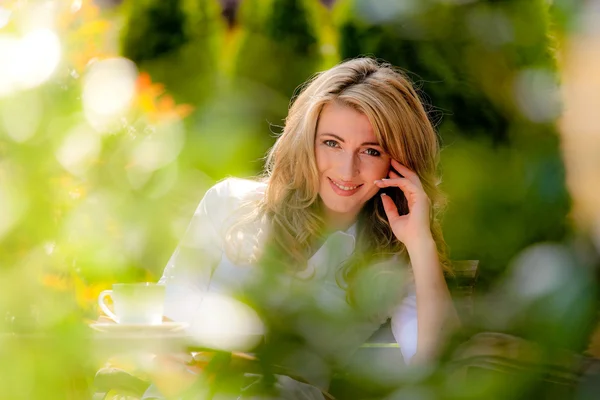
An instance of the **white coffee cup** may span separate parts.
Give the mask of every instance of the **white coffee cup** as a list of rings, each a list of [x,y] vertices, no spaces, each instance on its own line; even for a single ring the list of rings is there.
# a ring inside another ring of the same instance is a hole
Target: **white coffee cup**
[[[165,292],[165,286],[154,283],[118,283],[112,285],[112,290],[107,290],[103,291],[99,294],[98,303],[103,312],[119,324],[133,324],[156,325],[162,324],[164,310]],[[106,297],[111,297],[113,302],[114,314],[109,308],[105,302]]]

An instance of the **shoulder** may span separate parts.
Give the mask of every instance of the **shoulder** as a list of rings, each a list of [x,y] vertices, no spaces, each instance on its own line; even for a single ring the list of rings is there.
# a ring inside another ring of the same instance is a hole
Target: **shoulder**
[[[205,195],[197,212],[209,215],[214,225],[222,227],[233,223],[240,218],[256,209],[256,205],[264,196],[267,184],[258,180],[243,179],[237,178],[227,178],[217,183],[208,190]]]
[[[266,183],[262,181],[230,177],[223,180],[217,183],[208,190],[205,197],[218,201],[243,201],[241,202],[256,200],[260,199],[264,195],[266,188]]]
[[[266,183],[256,180],[236,178],[226,178],[208,189],[204,197],[203,201],[211,211],[221,210],[226,211],[233,211],[241,205],[250,202],[259,201],[264,195],[266,188]]]
[[[207,191],[196,213],[211,225],[214,235],[219,241],[221,248],[226,250],[235,247],[235,252],[227,255],[232,259],[240,258],[239,253],[250,252],[260,244],[261,233],[265,231],[264,220],[258,217],[257,208],[264,197],[267,186],[265,181],[235,178],[227,178],[217,183]],[[232,237],[232,230],[235,226],[236,232]]]

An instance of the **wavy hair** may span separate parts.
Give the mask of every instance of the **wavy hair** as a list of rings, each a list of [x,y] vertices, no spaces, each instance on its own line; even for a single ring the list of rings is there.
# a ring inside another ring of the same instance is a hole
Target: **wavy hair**
[[[271,260],[299,269],[304,268],[323,232],[322,204],[319,195],[319,176],[315,155],[315,137],[320,114],[326,104],[335,102],[351,107],[367,116],[378,142],[389,155],[417,173],[431,202],[431,229],[444,270],[451,273],[440,225],[440,217],[446,200],[438,186],[439,143],[436,132],[416,90],[403,72],[387,63],[368,58],[358,58],[343,62],[328,70],[317,74],[299,88],[298,94],[292,100],[283,130],[268,153],[264,174],[267,185],[265,195],[258,204],[257,213],[267,217],[271,226],[265,256]],[[396,239],[387,221],[380,196],[376,195],[364,205],[359,215],[355,256],[343,267],[343,280],[350,284],[362,266],[396,254],[408,261],[404,245]],[[395,202],[401,214],[409,212],[406,200],[399,188],[387,188],[386,192]]]

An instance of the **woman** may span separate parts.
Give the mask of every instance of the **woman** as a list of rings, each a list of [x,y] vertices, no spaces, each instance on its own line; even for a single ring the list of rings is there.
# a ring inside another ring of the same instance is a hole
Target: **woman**
[[[167,287],[166,315],[176,320],[193,320],[189,308],[182,310],[181,304],[196,304],[206,292],[242,293],[271,272],[284,273],[285,278],[268,290],[279,293],[259,302],[267,310],[269,305],[290,311],[272,300],[293,292],[295,282],[321,282],[316,290],[308,291],[325,308],[337,303],[335,309],[346,316],[348,310],[359,311],[361,324],[354,324],[348,342],[356,346],[368,338],[387,317],[391,317],[393,332],[407,362],[423,362],[435,356],[441,332],[457,321],[443,274],[448,268],[438,217],[443,204],[436,173],[439,151],[436,133],[416,92],[407,78],[389,65],[369,58],[348,60],[318,75],[305,84],[291,105],[284,129],[268,155],[264,177],[256,181],[228,179],[209,189],[200,205],[183,240],[167,266],[161,280]],[[312,340],[309,328],[302,333],[310,348],[327,353],[337,342]],[[410,285],[402,285],[394,273],[405,270],[411,272]],[[325,388],[329,376],[325,373],[308,380]],[[360,287],[369,278],[378,288],[365,291]],[[369,303],[364,299],[375,294],[384,300]],[[376,305],[381,309],[365,308],[365,304]],[[347,337],[336,333],[333,338]],[[333,350],[345,351],[348,346]]]

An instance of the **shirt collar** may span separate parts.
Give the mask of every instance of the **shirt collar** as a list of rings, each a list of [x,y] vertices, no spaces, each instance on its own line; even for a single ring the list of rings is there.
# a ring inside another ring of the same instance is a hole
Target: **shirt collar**
[[[356,241],[357,230],[357,226],[358,222],[355,222],[354,224],[350,226],[347,230],[342,233],[344,233],[352,236],[355,240]]]
[[[313,256],[309,259],[305,270],[298,272],[297,276],[303,279],[315,277],[320,278],[335,272],[338,268],[350,258],[355,249],[356,239],[357,223],[355,223],[344,231],[336,231],[331,234]]]

